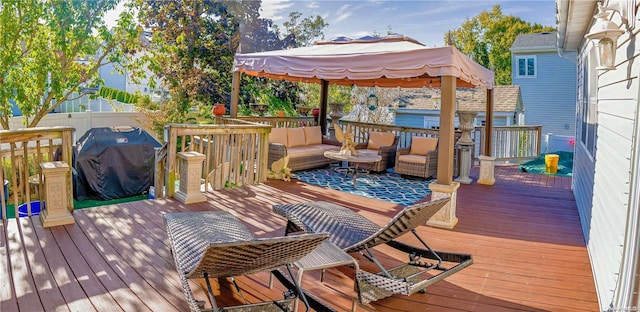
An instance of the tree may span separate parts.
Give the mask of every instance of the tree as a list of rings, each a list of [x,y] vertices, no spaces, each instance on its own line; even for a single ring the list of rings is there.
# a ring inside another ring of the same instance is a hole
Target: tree
[[[303,15],[299,12],[291,12],[289,15],[290,20],[283,23],[285,30],[283,41],[284,41],[286,47],[299,47],[310,46],[314,43],[314,39],[324,40],[324,36],[323,29],[329,25],[329,24],[324,21],[322,17],[318,16],[312,17],[306,17],[299,21],[299,18]],[[278,33],[278,29],[276,26],[276,33]]]
[[[309,46],[313,44],[315,39],[324,39],[323,29],[329,25],[319,16],[313,16],[300,19],[302,14],[294,11],[289,14],[289,20],[283,23],[284,31],[270,20],[255,18],[245,21],[245,27],[241,29],[243,38],[241,43],[242,53],[264,51]],[[277,106],[280,110],[282,106],[272,104],[285,104],[284,111],[291,111],[301,103],[300,94],[306,92],[302,84],[284,81],[276,81],[250,77],[244,77],[240,98],[246,103],[256,102],[255,97],[251,96],[249,89],[255,89],[256,84],[261,92],[266,93],[265,98],[270,98],[270,106]]]
[[[54,0],[3,0],[0,23],[0,124],[3,129],[9,129],[9,122],[12,115],[12,103],[16,104],[23,114],[23,123],[28,127],[35,127],[43,117],[66,101],[74,99],[84,95],[87,86],[97,86],[101,84],[98,73],[100,67],[111,62],[125,62],[127,51],[137,44],[138,31],[133,22],[130,10],[123,12],[118,26],[109,31],[104,22],[104,14],[115,7],[119,0],[74,1]]]
[[[139,19],[151,33],[150,43],[144,47],[146,53],[142,55],[132,69],[136,76],[143,77],[147,74],[143,69],[149,69],[153,76],[149,77],[152,85],[161,83],[170,90],[171,98],[162,108],[162,118],[156,119],[156,129],[160,129],[168,122],[180,123],[185,121],[187,112],[194,106],[212,106],[217,103],[228,103],[230,97],[231,79],[230,75],[234,54],[238,46],[240,36],[238,32],[239,22],[234,13],[255,10],[257,6],[250,1],[188,1],[174,0],[152,1],[138,0]]]
[[[448,34],[456,48],[478,63],[488,68],[493,68],[495,72],[495,80],[497,85],[510,85],[512,80],[511,77],[511,54],[509,50],[515,39],[520,34],[543,32],[556,30],[550,26],[543,26],[537,23],[532,24],[512,15],[504,16],[499,5],[495,5],[491,11],[484,11],[475,17],[468,19],[457,29]],[[445,41],[449,39],[445,37]]]

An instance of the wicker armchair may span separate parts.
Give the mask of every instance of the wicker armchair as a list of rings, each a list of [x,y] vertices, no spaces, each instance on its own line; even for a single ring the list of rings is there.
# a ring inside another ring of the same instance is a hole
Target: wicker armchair
[[[285,234],[301,231],[308,233],[330,233],[329,241],[348,253],[359,252],[381,270],[378,274],[359,269],[356,273],[359,287],[359,297],[362,303],[366,303],[388,297],[394,294],[411,295],[459,271],[473,263],[471,255],[432,250],[418,234],[416,228],[424,224],[436,213],[451,201],[449,197],[428,202],[417,203],[403,208],[382,227],[348,208],[324,201],[277,205],[273,206],[273,211],[283,216],[288,220]],[[385,268],[371,250],[375,246],[385,244],[407,254],[408,262],[392,268]],[[420,244],[414,246],[398,241],[399,237],[411,232]]]
[[[290,268],[293,262],[297,261],[319,246],[327,238],[327,234],[314,234],[298,236],[267,238],[255,238],[239,220],[227,211],[205,211],[199,212],[165,213],[165,222],[173,256],[188,304],[191,311],[212,311],[216,312],[229,310],[238,311],[280,311],[286,307],[291,310],[297,298],[316,310],[325,310],[323,304],[311,297],[307,299],[304,292],[293,276]],[[221,278],[230,277],[241,295],[240,288],[233,277],[252,274],[269,270],[290,291],[286,291],[284,299],[223,308],[217,306],[210,282],[210,278]],[[196,299],[191,290],[188,280],[203,278],[207,285],[208,297]],[[283,266],[288,269],[290,277],[286,277],[278,268]],[[205,308],[205,302],[209,302],[211,306]]]
[[[438,138],[424,137],[412,137],[410,148],[402,148],[397,150],[395,162],[394,172],[402,175],[415,176],[423,178],[430,178],[436,175],[437,171],[437,146]]]
[[[360,168],[376,172],[381,172],[386,170],[386,169],[394,167],[396,157],[396,153],[399,137],[389,132],[370,132],[367,143],[359,143],[356,147],[358,153],[378,154],[383,158],[379,161],[374,163],[363,163],[359,165]]]

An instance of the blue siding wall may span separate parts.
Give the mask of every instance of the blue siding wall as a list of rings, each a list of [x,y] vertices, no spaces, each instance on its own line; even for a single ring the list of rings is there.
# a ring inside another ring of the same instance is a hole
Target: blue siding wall
[[[432,124],[437,124],[436,121],[439,121],[439,111],[424,110],[426,111],[414,110],[416,111],[400,111],[396,112],[395,119],[395,126],[411,127],[424,128],[425,126],[425,116],[430,120]],[[499,114],[494,114],[494,126],[507,126],[507,119],[512,118],[508,113],[506,114],[510,116],[502,116],[498,113]],[[478,125],[485,120],[484,113],[485,112],[481,112],[476,118],[476,124]],[[456,125],[457,123],[457,115],[456,117]]]
[[[99,69],[99,73],[100,77],[104,80],[104,86],[113,88],[121,90],[126,90],[126,79],[124,75],[119,73],[115,68],[113,64],[108,64],[103,66]]]
[[[423,128],[424,126],[424,114],[408,113],[403,113],[397,112],[395,118],[395,125],[399,126],[410,127]]]
[[[560,135],[575,136],[575,128],[576,78],[576,63],[561,57],[555,52],[513,53],[512,85],[520,85],[523,102],[525,109],[525,125],[543,125],[543,135],[550,133]],[[536,55],[537,63],[537,74],[535,78],[516,78],[515,56],[521,55]],[[571,54],[565,54],[565,57],[575,59],[575,53]]]

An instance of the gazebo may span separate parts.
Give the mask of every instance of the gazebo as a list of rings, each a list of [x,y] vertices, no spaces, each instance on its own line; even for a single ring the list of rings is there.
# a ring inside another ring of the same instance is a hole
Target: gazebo
[[[483,153],[485,157],[491,157],[490,153],[492,125],[494,73],[473,61],[452,46],[429,48],[410,38],[398,35],[393,35],[381,38],[369,38],[351,39],[342,37],[332,41],[318,42],[313,46],[283,50],[242,54],[236,54],[233,69],[233,88],[231,102],[231,117],[237,117],[240,74],[298,82],[317,83],[321,85],[321,96],[319,124],[326,134],[326,121],[328,88],[329,84],[370,87],[401,87],[410,88],[433,87],[441,89],[441,107],[438,156],[437,183],[431,184],[432,200],[441,197],[452,196],[452,214],[442,210],[442,224],[433,224],[451,228],[455,225],[455,195],[459,184],[453,181],[454,131],[454,122],[456,110],[456,87],[482,87],[487,89],[486,147]],[[493,184],[493,162],[489,162],[490,170],[481,170],[481,175],[490,171],[489,176],[478,180],[479,183]]]

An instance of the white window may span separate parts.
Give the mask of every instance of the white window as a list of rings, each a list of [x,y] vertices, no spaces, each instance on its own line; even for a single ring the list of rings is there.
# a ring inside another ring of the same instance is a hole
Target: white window
[[[582,61],[582,75],[580,76],[582,85],[579,91],[579,100],[580,102],[578,115],[578,121],[580,125],[580,140],[592,157],[594,156],[596,144],[597,108],[597,90],[596,49],[592,48],[588,57],[584,57]]]
[[[537,67],[536,56],[516,56],[516,76],[520,78],[535,78],[537,74]]]

